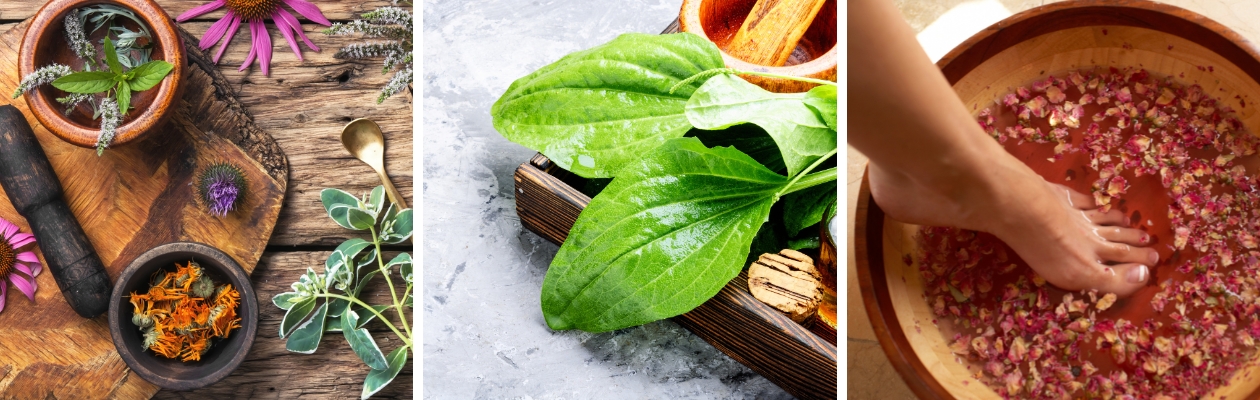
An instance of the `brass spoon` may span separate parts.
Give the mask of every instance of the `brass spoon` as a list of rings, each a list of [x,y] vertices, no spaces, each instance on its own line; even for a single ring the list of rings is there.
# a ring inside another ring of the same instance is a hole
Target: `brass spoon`
[[[376,171],[384,186],[391,201],[397,204],[402,208],[408,208],[403,198],[392,183],[385,171],[384,162],[384,137],[378,125],[372,120],[361,118],[351,122],[344,127],[341,136],[342,143],[350,153]]]

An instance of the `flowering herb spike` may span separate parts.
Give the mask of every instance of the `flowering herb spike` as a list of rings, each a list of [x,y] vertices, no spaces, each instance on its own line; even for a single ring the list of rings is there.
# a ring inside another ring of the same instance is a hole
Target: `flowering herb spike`
[[[387,41],[373,41],[349,44],[341,48],[333,57],[340,59],[364,59],[383,58],[382,75],[392,70],[398,71],[382,89],[376,102],[381,103],[386,99],[406,89],[413,81],[414,72],[413,67],[412,37],[413,17],[407,9],[386,6],[361,15],[365,19],[344,23],[335,23],[323,33],[330,35],[346,35],[359,33],[370,39],[383,39]]]
[[[247,195],[247,182],[241,170],[232,164],[220,162],[212,165],[204,169],[198,176],[196,180],[197,195],[203,206],[207,208],[211,215],[223,217],[240,206]]]

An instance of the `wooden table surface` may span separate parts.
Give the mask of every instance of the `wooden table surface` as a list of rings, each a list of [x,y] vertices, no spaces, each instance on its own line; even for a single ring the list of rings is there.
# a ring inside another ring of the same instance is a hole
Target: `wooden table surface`
[[[278,324],[284,313],[269,302],[271,297],[286,290],[308,266],[322,272],[324,260],[339,243],[355,235],[337,226],[325,214],[318,196],[322,188],[337,187],[361,195],[380,183],[373,171],[345,151],[339,140],[340,128],[355,118],[372,118],[385,131],[387,169],[408,204],[413,204],[412,102],[408,93],[396,95],[379,105],[375,102],[379,90],[392,76],[381,74],[382,62],[337,60],[333,56],[338,48],[357,39],[320,34],[323,27],[298,16],[308,37],[323,50],[319,53],[302,48],[305,61],[298,61],[272,23],[267,23],[274,49],[270,77],[262,75],[257,65],[243,72],[236,71],[251,47],[248,29],[241,29],[220,61],[220,68],[259,127],[276,139],[290,162],[289,186],[280,216],[264,255],[251,276],[261,306],[260,327],[248,359],[231,376],[214,385],[192,392],[160,391],[154,398],[234,398],[246,396],[261,398],[357,398],[369,368],[356,357],[340,334],[326,335],[314,355],[288,353],[278,335]],[[389,1],[339,1],[317,0],[316,4],[331,22],[348,21],[381,6],[390,5]],[[35,14],[45,0],[4,0],[0,2],[0,33]],[[394,382],[374,398],[412,397],[413,356]],[[196,37],[201,37],[210,25],[225,14],[221,9],[180,25]],[[373,322],[369,327],[381,348],[387,352],[400,345],[391,331],[382,324]],[[172,17],[212,0],[156,0]],[[389,303],[389,291],[379,278],[368,297],[373,304]],[[409,244],[387,250],[386,257],[411,248]]]

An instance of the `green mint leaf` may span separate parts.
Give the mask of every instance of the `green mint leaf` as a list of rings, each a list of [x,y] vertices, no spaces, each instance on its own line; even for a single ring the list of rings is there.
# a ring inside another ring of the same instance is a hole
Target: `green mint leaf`
[[[837,87],[830,85],[820,85],[807,92],[804,101],[805,104],[817,112],[819,116],[827,125],[831,130],[837,130],[837,114],[838,110],[837,91]]]
[[[133,75],[128,81],[134,91],[143,91],[148,90],[157,85],[173,70],[174,66],[166,61],[158,60],[154,60],[139,66],[133,69],[128,73]]]
[[[115,74],[108,72],[98,71],[96,72],[78,72],[64,76],[53,81],[52,84],[56,88],[69,93],[86,94],[94,94],[104,92],[114,87],[118,83],[114,80]]]
[[[667,140],[683,136],[691,127],[684,114],[685,103],[702,82],[696,81],[669,94],[672,86],[697,73],[724,65],[717,47],[709,41],[689,33],[654,35],[632,33],[622,35],[610,42],[587,50],[570,54],[557,61],[515,81],[491,109],[494,127],[507,139],[543,153],[559,166],[586,178],[611,177],[621,166],[638,158]]]
[[[106,37],[104,40],[104,50],[107,64],[111,72],[115,75],[122,75],[124,72],[122,65],[119,63],[114,43],[110,38]]]
[[[722,129],[738,124],[753,123],[764,129],[777,143],[790,176],[794,176],[817,159],[837,148],[837,135],[803,100],[804,94],[781,94],[769,92],[737,77],[724,74],[711,78],[691,97],[686,106],[686,115],[689,122],[697,128],[713,130]]]
[[[791,193],[784,196],[784,221],[789,233],[794,236],[807,227],[812,226],[822,221],[824,213],[829,205],[833,207],[837,204],[838,194],[837,196],[838,184],[836,180],[800,191]]]
[[[365,379],[361,395],[361,399],[367,399],[379,391],[391,382],[398,374],[406,363],[409,354],[408,347],[403,346],[394,350],[386,357],[388,368],[379,370],[374,369],[369,372]]]
[[[290,334],[286,342],[286,350],[297,353],[306,354],[312,354],[317,350],[319,343],[322,338],[329,303],[325,302],[318,308],[313,317],[300,325]]]
[[[127,82],[119,82],[116,91],[116,100],[118,104],[120,115],[124,115],[129,111],[131,102],[131,96],[132,92],[130,87]]]
[[[674,138],[618,171],[618,177],[583,210],[547,272],[542,289],[542,307],[545,319],[551,329],[579,329],[591,332],[602,332],[638,325],[682,314],[707,301],[742,270],[757,229],[767,218],[779,192],[787,185],[787,178],[768,169],[745,154],[731,148],[707,148],[696,138]]]
[[[383,370],[389,368],[384,355],[366,329],[360,328],[356,328],[358,321],[358,314],[353,310],[346,310],[341,319],[343,334],[347,340],[355,354],[366,364],[374,370]]]

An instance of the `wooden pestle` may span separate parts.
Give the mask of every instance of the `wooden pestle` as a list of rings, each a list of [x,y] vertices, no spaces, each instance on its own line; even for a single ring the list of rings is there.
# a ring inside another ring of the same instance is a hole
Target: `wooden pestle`
[[[0,183],[14,207],[29,223],[49,269],[70,306],[83,318],[93,318],[108,310],[111,287],[105,268],[80,225],[65,202],[61,184],[25,117],[13,105],[0,106]]]
[[[758,0],[752,8],[750,13],[724,50],[730,55],[756,65],[773,66],[783,66],[789,59],[800,40],[824,4],[825,0]]]

